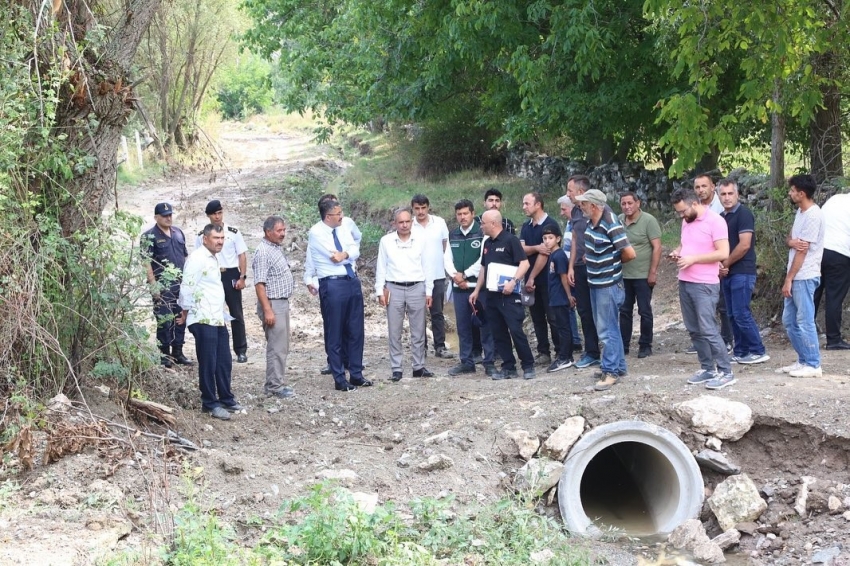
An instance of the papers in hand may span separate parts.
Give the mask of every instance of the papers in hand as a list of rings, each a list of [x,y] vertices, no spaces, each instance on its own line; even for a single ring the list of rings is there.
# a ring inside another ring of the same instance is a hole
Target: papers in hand
[[[489,263],[486,267],[486,288],[490,291],[498,292],[503,290],[505,283],[513,279],[517,271],[517,266],[497,263]],[[520,285],[518,282],[514,287],[513,293],[520,294]]]

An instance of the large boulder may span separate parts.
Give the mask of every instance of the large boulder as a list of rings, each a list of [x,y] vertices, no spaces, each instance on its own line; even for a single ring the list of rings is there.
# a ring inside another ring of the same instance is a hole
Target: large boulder
[[[561,462],[565,459],[569,451],[584,431],[585,419],[580,416],[574,416],[567,419],[543,444],[541,450],[542,455]]]
[[[684,550],[692,554],[694,558],[702,562],[713,564],[721,563],[725,562],[725,557],[720,546],[709,539],[701,522],[697,519],[691,519],[686,521],[672,532],[668,537],[668,541],[675,549]]]
[[[533,491],[537,494],[541,495],[558,484],[564,468],[563,463],[543,458],[539,459],[535,458],[528,461],[517,473],[514,482],[516,489],[522,491]]]
[[[721,528],[726,531],[734,528],[737,524],[757,519],[767,508],[767,503],[762,499],[754,482],[745,474],[731,476],[719,484],[708,501],[710,508],[715,515]]]
[[[746,404],[710,395],[704,395],[681,403],[675,407],[677,415],[696,431],[705,434],[709,434],[725,440],[738,440],[753,426],[753,416],[752,411]]]

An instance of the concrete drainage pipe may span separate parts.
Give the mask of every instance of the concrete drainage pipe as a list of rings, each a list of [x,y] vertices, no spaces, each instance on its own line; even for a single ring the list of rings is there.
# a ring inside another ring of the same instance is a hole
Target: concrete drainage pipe
[[[702,505],[704,494],[703,480],[698,465],[688,448],[670,431],[648,423],[637,421],[620,421],[598,427],[585,434],[569,451],[558,487],[558,496],[560,511],[569,531],[596,538],[609,530],[636,537],[665,536],[686,520],[697,517]]]

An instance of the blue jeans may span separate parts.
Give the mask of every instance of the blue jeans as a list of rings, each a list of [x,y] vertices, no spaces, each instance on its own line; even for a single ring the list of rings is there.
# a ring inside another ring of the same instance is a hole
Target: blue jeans
[[[679,280],[679,295],[683,321],[690,335],[693,344],[696,349],[701,368],[707,371],[712,371],[716,369],[725,373],[731,373],[731,362],[715,316],[720,292],[720,284],[708,284],[689,282]]]
[[[817,332],[815,324],[814,293],[820,282],[820,276],[810,279],[792,281],[792,298],[784,298],[783,323],[792,346],[798,355],[798,363],[817,368],[821,365]]]
[[[750,354],[761,355],[765,354],[765,350],[758,327],[753,317],[750,307],[752,295],[756,280],[756,274],[733,274],[721,280],[721,286],[726,301],[728,317],[731,325],[734,339],[734,356],[743,357]]]
[[[625,300],[624,285],[622,280],[615,284],[605,287],[590,287],[590,297],[594,321],[599,342],[602,344],[601,369],[604,373],[611,373],[617,375],[624,375],[627,371],[623,343],[619,327],[619,310]]]

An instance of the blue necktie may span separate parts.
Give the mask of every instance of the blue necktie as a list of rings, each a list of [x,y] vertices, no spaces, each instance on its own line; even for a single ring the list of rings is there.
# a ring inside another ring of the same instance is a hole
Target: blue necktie
[[[343,251],[341,244],[336,232],[336,227],[332,231],[334,243],[337,251]],[[355,274],[353,269],[350,263],[346,263],[345,266],[348,277],[354,278]]]

